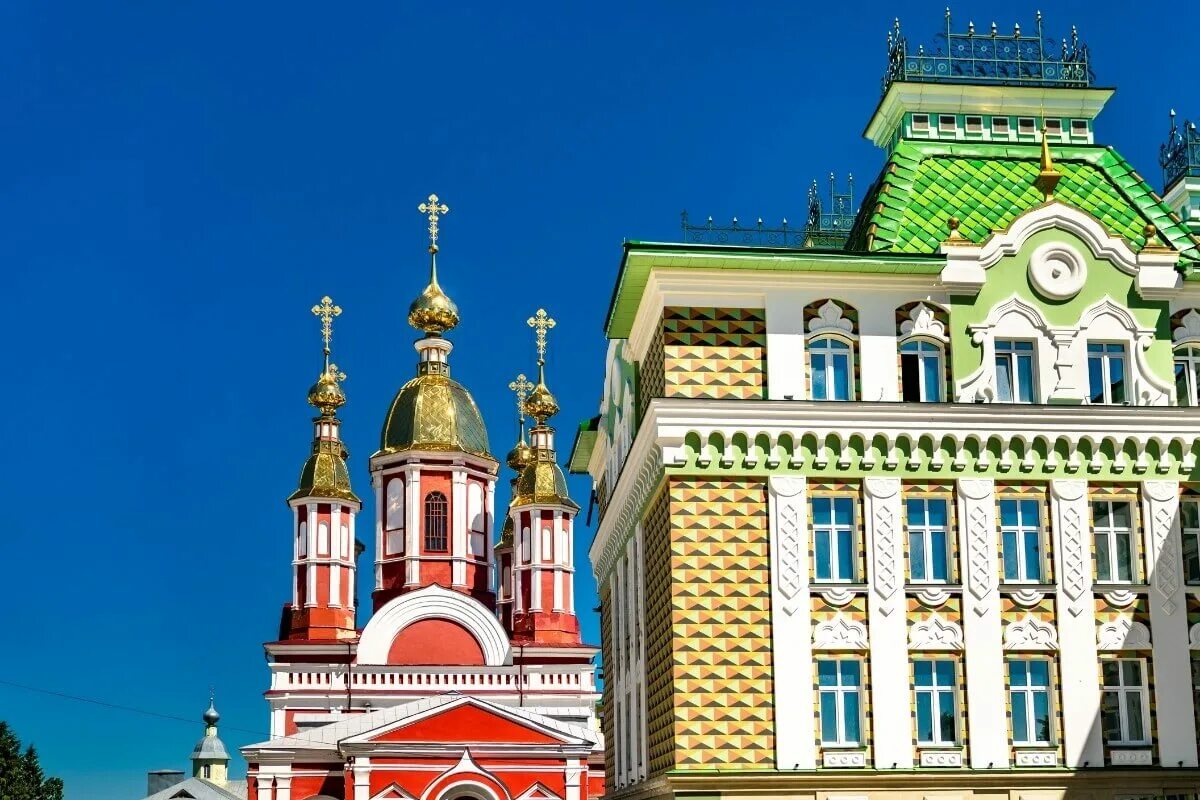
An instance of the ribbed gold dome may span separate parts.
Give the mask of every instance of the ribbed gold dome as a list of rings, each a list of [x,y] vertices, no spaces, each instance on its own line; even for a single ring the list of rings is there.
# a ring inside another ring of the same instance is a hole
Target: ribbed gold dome
[[[408,381],[398,392],[385,419],[381,435],[381,452],[393,452],[410,449],[446,451],[459,451],[489,458],[487,433],[478,408],[469,392],[460,384],[443,374],[422,374]]]
[[[522,470],[517,480],[512,501],[512,505],[543,504],[555,504],[578,510],[579,506],[569,497],[565,477],[561,469],[555,461],[542,457],[533,461]]]
[[[312,453],[302,468],[296,491],[288,498],[289,502],[298,499],[312,497],[338,499],[359,503],[359,499],[352,491],[349,473],[346,463],[348,452],[340,441],[325,439],[314,440]]]

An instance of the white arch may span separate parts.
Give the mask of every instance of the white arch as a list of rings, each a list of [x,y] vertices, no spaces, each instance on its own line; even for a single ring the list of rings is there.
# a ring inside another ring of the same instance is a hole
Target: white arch
[[[470,596],[434,585],[394,598],[371,617],[363,631],[358,648],[358,664],[386,664],[389,651],[396,636],[408,625],[424,619],[446,619],[460,624],[474,636],[483,651],[486,666],[499,666],[509,664],[511,659],[508,637],[498,620],[487,608]]]
[[[1087,245],[1096,258],[1108,260],[1123,272],[1133,275],[1138,272],[1138,256],[1123,239],[1111,235],[1096,218],[1077,208],[1056,201],[1035,208],[1016,218],[1006,230],[995,233],[981,245],[979,252],[979,261],[985,269],[992,266],[1005,256],[1016,254],[1028,238],[1041,231],[1054,228],[1067,231],[1075,235]]]

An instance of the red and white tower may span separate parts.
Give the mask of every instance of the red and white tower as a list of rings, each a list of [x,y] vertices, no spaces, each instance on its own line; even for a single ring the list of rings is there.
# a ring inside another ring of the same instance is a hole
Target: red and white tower
[[[311,454],[302,469],[298,487],[288,499],[294,517],[293,591],[291,604],[285,610],[281,639],[324,640],[352,639],[356,636],[355,617],[355,560],[357,553],[354,518],[361,507],[360,499],[352,492],[346,461],[348,453],[341,440],[337,411],[346,401],[339,382],[346,378],[330,360],[331,320],[342,312],[327,295],[311,311],[321,319],[324,344],[324,365],[320,376],[309,392],[308,401],[321,412],[314,420],[314,437]]]

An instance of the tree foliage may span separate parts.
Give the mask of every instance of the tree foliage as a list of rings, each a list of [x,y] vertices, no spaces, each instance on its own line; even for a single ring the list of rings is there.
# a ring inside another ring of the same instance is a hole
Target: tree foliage
[[[30,744],[22,754],[20,741],[4,721],[0,721],[0,800],[63,800],[63,782],[57,778],[47,778],[42,771],[35,748]]]

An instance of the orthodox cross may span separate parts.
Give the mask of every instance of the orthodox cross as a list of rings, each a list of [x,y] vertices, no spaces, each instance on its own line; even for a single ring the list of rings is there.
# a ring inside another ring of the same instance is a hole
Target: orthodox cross
[[[419,204],[418,209],[420,213],[426,214],[429,222],[428,230],[430,238],[430,252],[437,252],[438,226],[439,216],[447,214],[450,210],[446,204],[440,202],[437,194],[431,194],[426,202]]]
[[[536,347],[538,354],[538,361],[539,367],[545,363],[546,337],[547,331],[555,327],[556,323],[554,319],[549,317],[544,309],[538,309],[535,315],[527,320],[527,324],[536,331]]]
[[[520,420],[523,425],[526,415],[526,411],[525,402],[531,392],[535,387],[531,382],[529,382],[524,374],[518,374],[517,378],[513,381],[509,383],[509,389],[515,392],[517,400],[517,408]]]
[[[324,358],[325,362],[325,373],[338,375],[336,366],[329,364],[330,348],[332,333],[332,321],[334,317],[339,316],[342,312],[340,306],[335,305],[329,296],[324,296],[319,304],[312,306],[311,313],[321,319]],[[339,379],[345,379],[344,375]]]

